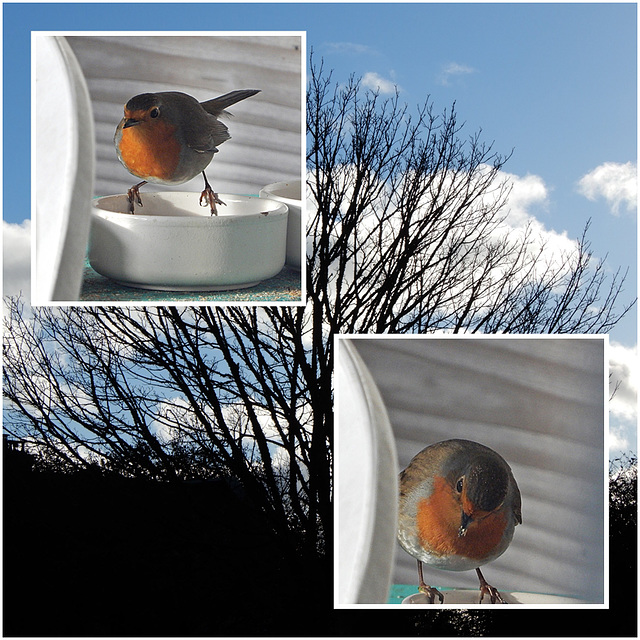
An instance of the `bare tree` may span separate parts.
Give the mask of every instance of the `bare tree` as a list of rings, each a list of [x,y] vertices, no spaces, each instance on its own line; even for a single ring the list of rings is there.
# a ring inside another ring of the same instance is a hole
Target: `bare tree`
[[[475,134],[463,140],[454,107],[438,116],[428,102],[412,115],[396,96],[384,101],[374,92],[364,91],[356,79],[334,86],[330,76],[312,62],[307,102],[309,204],[306,308],[95,308],[35,309],[30,319],[16,300],[10,301],[4,341],[4,392],[9,404],[5,430],[62,466],[93,466],[170,481],[196,477],[223,476],[236,479],[294,551],[301,536],[308,551],[322,549],[325,532],[332,527],[333,339],[336,333],[463,331],[476,332],[563,333],[608,331],[631,307],[616,310],[625,277],[618,271],[608,280],[602,262],[595,262],[585,236],[577,240],[573,253],[550,258],[531,227],[512,235],[505,226],[509,189],[499,174],[509,156],[498,155]]]
[[[309,221],[308,285],[313,308],[316,339],[322,322],[334,332],[429,332],[437,330],[476,332],[559,333],[608,332],[628,309],[614,310],[626,276],[617,271],[608,284],[603,263],[595,261],[584,233],[569,254],[550,257],[530,225],[517,235],[506,224],[510,188],[499,172],[510,157],[499,154],[481,140],[479,132],[462,141],[455,107],[436,115],[429,100],[412,115],[396,95],[383,101],[376,92],[365,91],[353,76],[345,85],[332,84],[331,76],[312,62],[307,107],[309,192],[313,203]]]
[[[194,477],[226,477],[238,480],[247,496],[260,506],[284,541],[296,531],[313,550],[321,546],[323,529],[330,507],[330,444],[314,424],[321,424],[320,411],[311,409],[309,382],[317,388],[315,372],[310,371],[302,341],[303,329],[295,324],[303,316],[294,312],[277,315],[252,309],[100,308],[36,309],[28,320],[17,300],[11,300],[5,335],[4,393],[11,403],[5,430],[16,438],[26,441],[57,466],[86,467],[97,465],[123,474],[171,481]]]

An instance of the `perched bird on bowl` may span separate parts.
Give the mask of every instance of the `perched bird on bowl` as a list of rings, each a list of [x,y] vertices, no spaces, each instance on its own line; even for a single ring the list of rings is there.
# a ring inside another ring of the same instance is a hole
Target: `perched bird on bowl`
[[[210,186],[204,171],[218,150],[218,146],[230,138],[227,127],[217,117],[228,114],[226,108],[259,92],[256,88],[235,91],[201,103],[190,95],[179,92],[142,93],[131,98],[124,107],[124,116],[117,127],[114,140],[118,158],[128,171],[143,180],[128,190],[129,213],[134,213],[134,203],[143,206],[139,191],[140,187],[149,182],[168,185],[185,183],[202,172],[205,184],[200,199],[200,205],[210,207],[212,215],[217,215],[216,204],[224,204]]]
[[[424,583],[422,567],[423,563],[435,568],[453,571],[476,570],[480,583],[480,604],[487,594],[492,603],[506,603],[498,590],[486,582],[480,568],[503,554],[511,543],[515,527],[522,522],[520,492],[510,467],[502,457],[490,448],[469,440],[451,439],[428,446],[416,455],[400,475],[399,519],[397,537],[400,544],[418,562],[419,591],[428,595],[431,604],[438,597],[441,604],[444,600],[442,593]]]

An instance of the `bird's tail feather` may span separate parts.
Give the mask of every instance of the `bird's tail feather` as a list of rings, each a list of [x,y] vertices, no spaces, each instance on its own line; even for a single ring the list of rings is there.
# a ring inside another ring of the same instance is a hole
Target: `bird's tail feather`
[[[201,106],[209,113],[215,116],[218,116],[224,113],[226,108],[238,102],[254,95],[261,91],[258,89],[246,89],[242,90],[237,90],[207,101],[201,103]]]

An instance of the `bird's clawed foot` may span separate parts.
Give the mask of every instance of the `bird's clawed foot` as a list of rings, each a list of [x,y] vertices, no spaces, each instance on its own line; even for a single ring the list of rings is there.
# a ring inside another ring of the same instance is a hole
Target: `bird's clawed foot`
[[[206,176],[203,171],[202,173],[205,183],[205,188],[202,192],[200,198],[200,206],[209,206],[211,211],[211,216],[217,215],[217,211],[216,204],[220,204],[226,206],[226,203],[225,203],[219,199],[218,194],[215,193],[210,185],[207,180]]]
[[[211,211],[212,216],[217,215],[217,211],[216,204],[226,205],[226,203],[220,200],[215,192],[207,185],[201,194],[200,199],[200,206],[209,206]]]
[[[129,189],[127,195],[129,206],[129,213],[133,215],[134,213],[134,203],[136,203],[142,207],[143,205],[139,191],[140,187],[146,184],[146,181],[142,181]]]
[[[439,599],[439,603],[443,605],[444,599],[443,594],[433,587],[429,586],[425,584],[421,584],[418,589],[420,593],[422,593],[428,596],[430,604],[434,604],[436,595]]]
[[[433,587],[429,586],[424,582],[423,573],[422,563],[419,559],[417,563],[419,579],[419,592],[424,594],[428,596],[430,604],[434,604],[436,595],[439,599],[441,605],[444,601],[444,597],[443,594]]]
[[[480,581],[480,599],[479,604],[482,604],[485,595],[488,595],[490,598],[491,604],[507,604],[507,602],[502,596],[496,588],[488,584],[481,572],[479,568],[476,569],[478,577]]]

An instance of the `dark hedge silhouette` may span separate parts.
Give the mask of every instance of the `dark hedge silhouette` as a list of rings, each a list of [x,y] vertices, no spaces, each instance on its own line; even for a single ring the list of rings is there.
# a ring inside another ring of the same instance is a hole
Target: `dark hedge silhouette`
[[[317,602],[328,608],[328,573],[311,558],[296,560],[281,550],[276,533],[262,513],[223,481],[191,481],[176,483],[127,478],[91,469],[66,473],[37,469],[28,453],[4,449],[4,636],[242,636],[279,634],[284,621],[291,621],[291,603],[303,595],[310,581]]]
[[[223,481],[191,481],[176,483],[125,478],[94,469],[64,473],[37,468],[37,459],[22,450],[19,443],[4,443],[4,521],[11,524],[4,527],[4,636],[243,636],[258,635],[305,636],[519,636],[538,637],[568,635],[584,637],[601,636],[604,628],[608,637],[636,637],[637,513],[637,458],[619,459],[610,472],[610,585],[626,585],[624,598],[613,588],[610,610],[484,611],[361,611],[331,610],[331,562],[301,556],[298,562],[282,552],[266,519]]]

